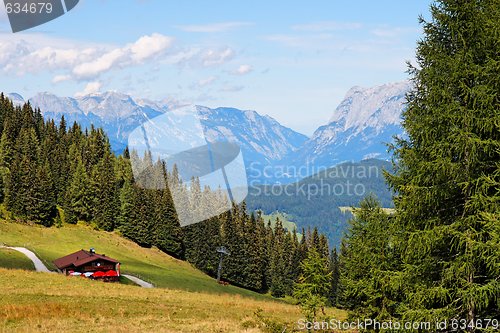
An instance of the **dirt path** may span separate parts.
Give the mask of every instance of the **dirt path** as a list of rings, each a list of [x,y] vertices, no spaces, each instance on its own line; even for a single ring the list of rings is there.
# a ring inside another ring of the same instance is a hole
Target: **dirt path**
[[[49,273],[51,272],[39,258],[31,251],[25,248],[21,247],[8,247],[2,246],[2,247],[11,249],[22,253],[32,261],[37,272],[45,272]]]
[[[145,281],[134,276],[126,274],[120,274],[123,276],[132,281],[140,286],[144,288],[154,288],[154,286],[152,284]]]

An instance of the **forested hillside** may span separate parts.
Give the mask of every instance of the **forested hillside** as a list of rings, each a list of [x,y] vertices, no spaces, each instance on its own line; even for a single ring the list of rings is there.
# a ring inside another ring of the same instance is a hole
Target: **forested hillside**
[[[283,228],[281,221],[276,221],[275,228],[265,224],[260,215],[248,214],[245,204],[234,206],[232,210],[209,220],[183,228],[179,224],[168,186],[143,188],[138,186],[132,174],[129,150],[117,157],[112,153],[108,138],[101,128],[82,129],[76,122],[69,127],[63,118],[58,125],[53,120],[45,121],[39,109],[33,110],[29,103],[16,107],[1,93],[0,98],[0,165],[1,175],[0,198],[4,207],[3,218],[25,222],[32,222],[46,226],[62,226],[66,223],[74,224],[80,221],[105,231],[116,231],[144,247],[155,247],[178,258],[185,259],[210,275],[215,276],[219,257],[215,249],[224,244],[232,253],[225,259],[223,278],[231,283],[260,292],[270,291],[275,296],[281,297],[292,293],[293,285],[300,273],[300,264],[311,248],[318,252],[326,259],[330,256],[326,236],[319,234],[317,230],[308,231],[299,243],[296,232],[290,233]],[[164,182],[180,182],[176,174],[168,174],[162,162],[148,160],[156,177],[162,177]],[[195,178],[192,185],[196,187],[197,182]]]
[[[352,218],[352,214],[341,211],[340,207],[358,206],[360,201],[366,196],[370,194],[376,195],[381,202],[383,207],[389,208],[393,206],[392,193],[385,181],[384,171],[392,172],[392,166],[390,162],[374,159],[369,159],[358,162],[347,162],[319,172],[296,183],[280,185],[259,185],[251,186],[247,200],[248,205],[251,210],[259,209],[268,214],[278,211],[286,213],[289,220],[295,223],[299,229],[317,227],[319,231],[327,236],[331,246],[339,247],[343,236],[348,226],[348,221]]]

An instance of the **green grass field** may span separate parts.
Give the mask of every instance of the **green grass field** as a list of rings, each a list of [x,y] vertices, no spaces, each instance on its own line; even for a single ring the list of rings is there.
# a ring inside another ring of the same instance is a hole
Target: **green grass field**
[[[157,287],[186,290],[198,292],[238,294],[262,299],[270,297],[232,286],[221,286],[213,279],[193,267],[187,262],[175,259],[156,249],[142,248],[136,244],[114,233],[93,230],[89,227],[81,225],[65,225],[60,228],[47,228],[0,221],[0,244],[11,246],[23,246],[34,252],[46,265],[50,269],[54,269],[53,260],[81,249],[88,249],[93,246],[97,253],[105,254],[120,261],[123,273],[134,275],[152,283]]]
[[[85,226],[71,225],[60,228],[44,228],[0,221],[0,244],[26,247],[33,251],[51,268],[53,259],[82,248],[95,247],[97,251],[118,259],[122,262],[123,272],[134,274],[152,282],[160,288],[148,289],[138,287],[127,281],[123,284],[104,283],[76,277],[68,277],[58,274],[38,273],[20,269],[34,269],[29,261],[22,254],[12,250],[0,249],[0,266],[19,269],[0,269],[0,332],[54,332],[67,331],[100,332],[240,332],[252,333],[265,332],[293,332],[297,325],[297,320],[303,318],[298,306],[232,286],[222,286],[187,263],[173,258],[155,249],[145,249],[113,233],[97,231]],[[335,309],[327,309],[327,318],[346,319],[346,312]]]
[[[353,207],[341,206],[342,207],[338,207],[342,213],[352,213],[353,211]],[[395,210],[394,208],[382,208],[382,211],[389,215],[394,214]]]
[[[218,295],[169,289],[147,289],[118,284],[106,283],[56,274],[39,273],[19,270],[0,269],[0,332],[138,332],[205,332],[244,332],[248,333],[265,332],[283,332],[286,326],[286,332],[292,332],[297,322],[302,316],[298,307],[282,302],[255,299],[233,294]],[[339,310],[328,309],[328,316],[339,319],[345,319],[345,314]],[[254,313],[260,312],[261,316]]]
[[[296,224],[293,222],[288,220],[288,216],[286,214],[279,212],[275,212],[269,215],[263,214],[262,213],[262,217],[267,225],[268,222],[271,221],[271,225],[274,229],[274,227],[276,223],[276,218],[278,217],[281,221],[283,223],[283,227],[292,233],[295,228],[296,228]]]
[[[10,249],[4,248],[0,248],[0,267],[12,269],[34,270],[34,266],[32,262],[23,254],[17,251]]]

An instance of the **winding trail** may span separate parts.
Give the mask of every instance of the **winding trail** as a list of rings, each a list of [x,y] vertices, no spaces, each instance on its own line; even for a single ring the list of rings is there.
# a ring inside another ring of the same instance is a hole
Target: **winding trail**
[[[52,273],[45,265],[36,255],[36,254],[29,250],[23,247],[13,247],[1,246],[1,247],[10,249],[15,250],[22,253],[32,261],[34,265],[36,271],[39,272]]]
[[[15,250],[22,253],[33,262],[36,271],[39,272],[52,273],[56,273],[49,270],[41,260],[37,257],[35,253],[23,247],[16,247],[0,246],[0,248],[6,248],[10,249]],[[121,274],[125,277],[129,279],[138,285],[144,288],[154,288],[153,284],[152,284],[134,276],[126,274]]]
[[[150,283],[136,277],[131,275],[125,274],[120,274],[123,276],[132,281],[140,286],[144,288],[154,288],[153,284]]]

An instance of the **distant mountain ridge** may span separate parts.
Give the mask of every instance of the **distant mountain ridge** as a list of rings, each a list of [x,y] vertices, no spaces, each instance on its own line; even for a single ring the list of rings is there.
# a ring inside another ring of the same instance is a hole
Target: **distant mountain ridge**
[[[29,99],[32,106],[40,108],[44,117],[58,120],[64,115],[67,123],[71,124],[75,121],[84,127],[88,127],[92,124],[97,127],[102,127],[108,135],[113,148],[115,152],[121,153],[126,146],[129,134],[140,125],[162,115],[168,115],[169,110],[176,108],[178,105],[165,101],[152,101],[144,99],[135,99],[128,95],[115,92],[107,92],[77,97],[59,97],[50,93],[40,93]],[[213,109],[202,106],[196,106],[200,120],[208,137],[213,140],[224,139],[238,143],[242,150],[247,165],[259,170],[281,159],[293,151],[297,150],[308,138],[304,135],[285,127],[269,116],[262,116],[254,111],[223,107]],[[164,130],[177,140],[189,140],[191,133],[180,133],[173,128],[175,121],[171,120],[172,127]],[[26,101],[18,94],[6,94],[17,104],[22,104]]]
[[[401,113],[404,108],[407,93],[411,88],[410,82],[398,82],[369,88],[353,87],[347,93],[344,99],[335,110],[328,124],[318,128],[310,139],[298,150],[289,155],[287,159],[289,164],[298,166],[307,165],[310,169],[330,167],[346,161],[358,161],[370,158],[389,159],[386,143],[392,142],[395,135],[401,135],[405,132],[401,126]]]
[[[319,127],[310,138],[282,125],[277,121],[267,115],[263,116],[254,111],[226,107],[212,108],[197,106],[206,134],[212,139],[228,139],[240,145],[246,163],[248,176],[260,182],[274,183],[289,183],[313,174],[318,170],[331,167],[346,161],[360,161],[368,158],[389,159],[386,143],[392,142],[393,136],[404,134],[400,122],[406,94],[411,88],[410,82],[396,82],[368,88],[354,87],[347,92],[344,99],[335,110],[328,124]],[[160,101],[153,101],[145,99],[135,99],[128,95],[116,92],[97,93],[78,97],[61,97],[46,92],[40,93],[29,99],[32,105],[40,108],[44,117],[59,120],[63,114],[69,124],[76,121],[85,127],[93,126],[102,127],[107,133],[114,150],[119,153],[125,148],[129,134],[138,126],[168,112],[180,105],[167,99]],[[299,175],[283,174],[276,176],[271,172],[264,176],[263,170],[269,167],[280,168],[284,167],[301,168],[307,170]],[[17,105],[26,102],[20,94],[7,94]],[[183,140],[182,135],[172,130],[170,134],[178,140]],[[185,139],[189,138],[188,132]]]

